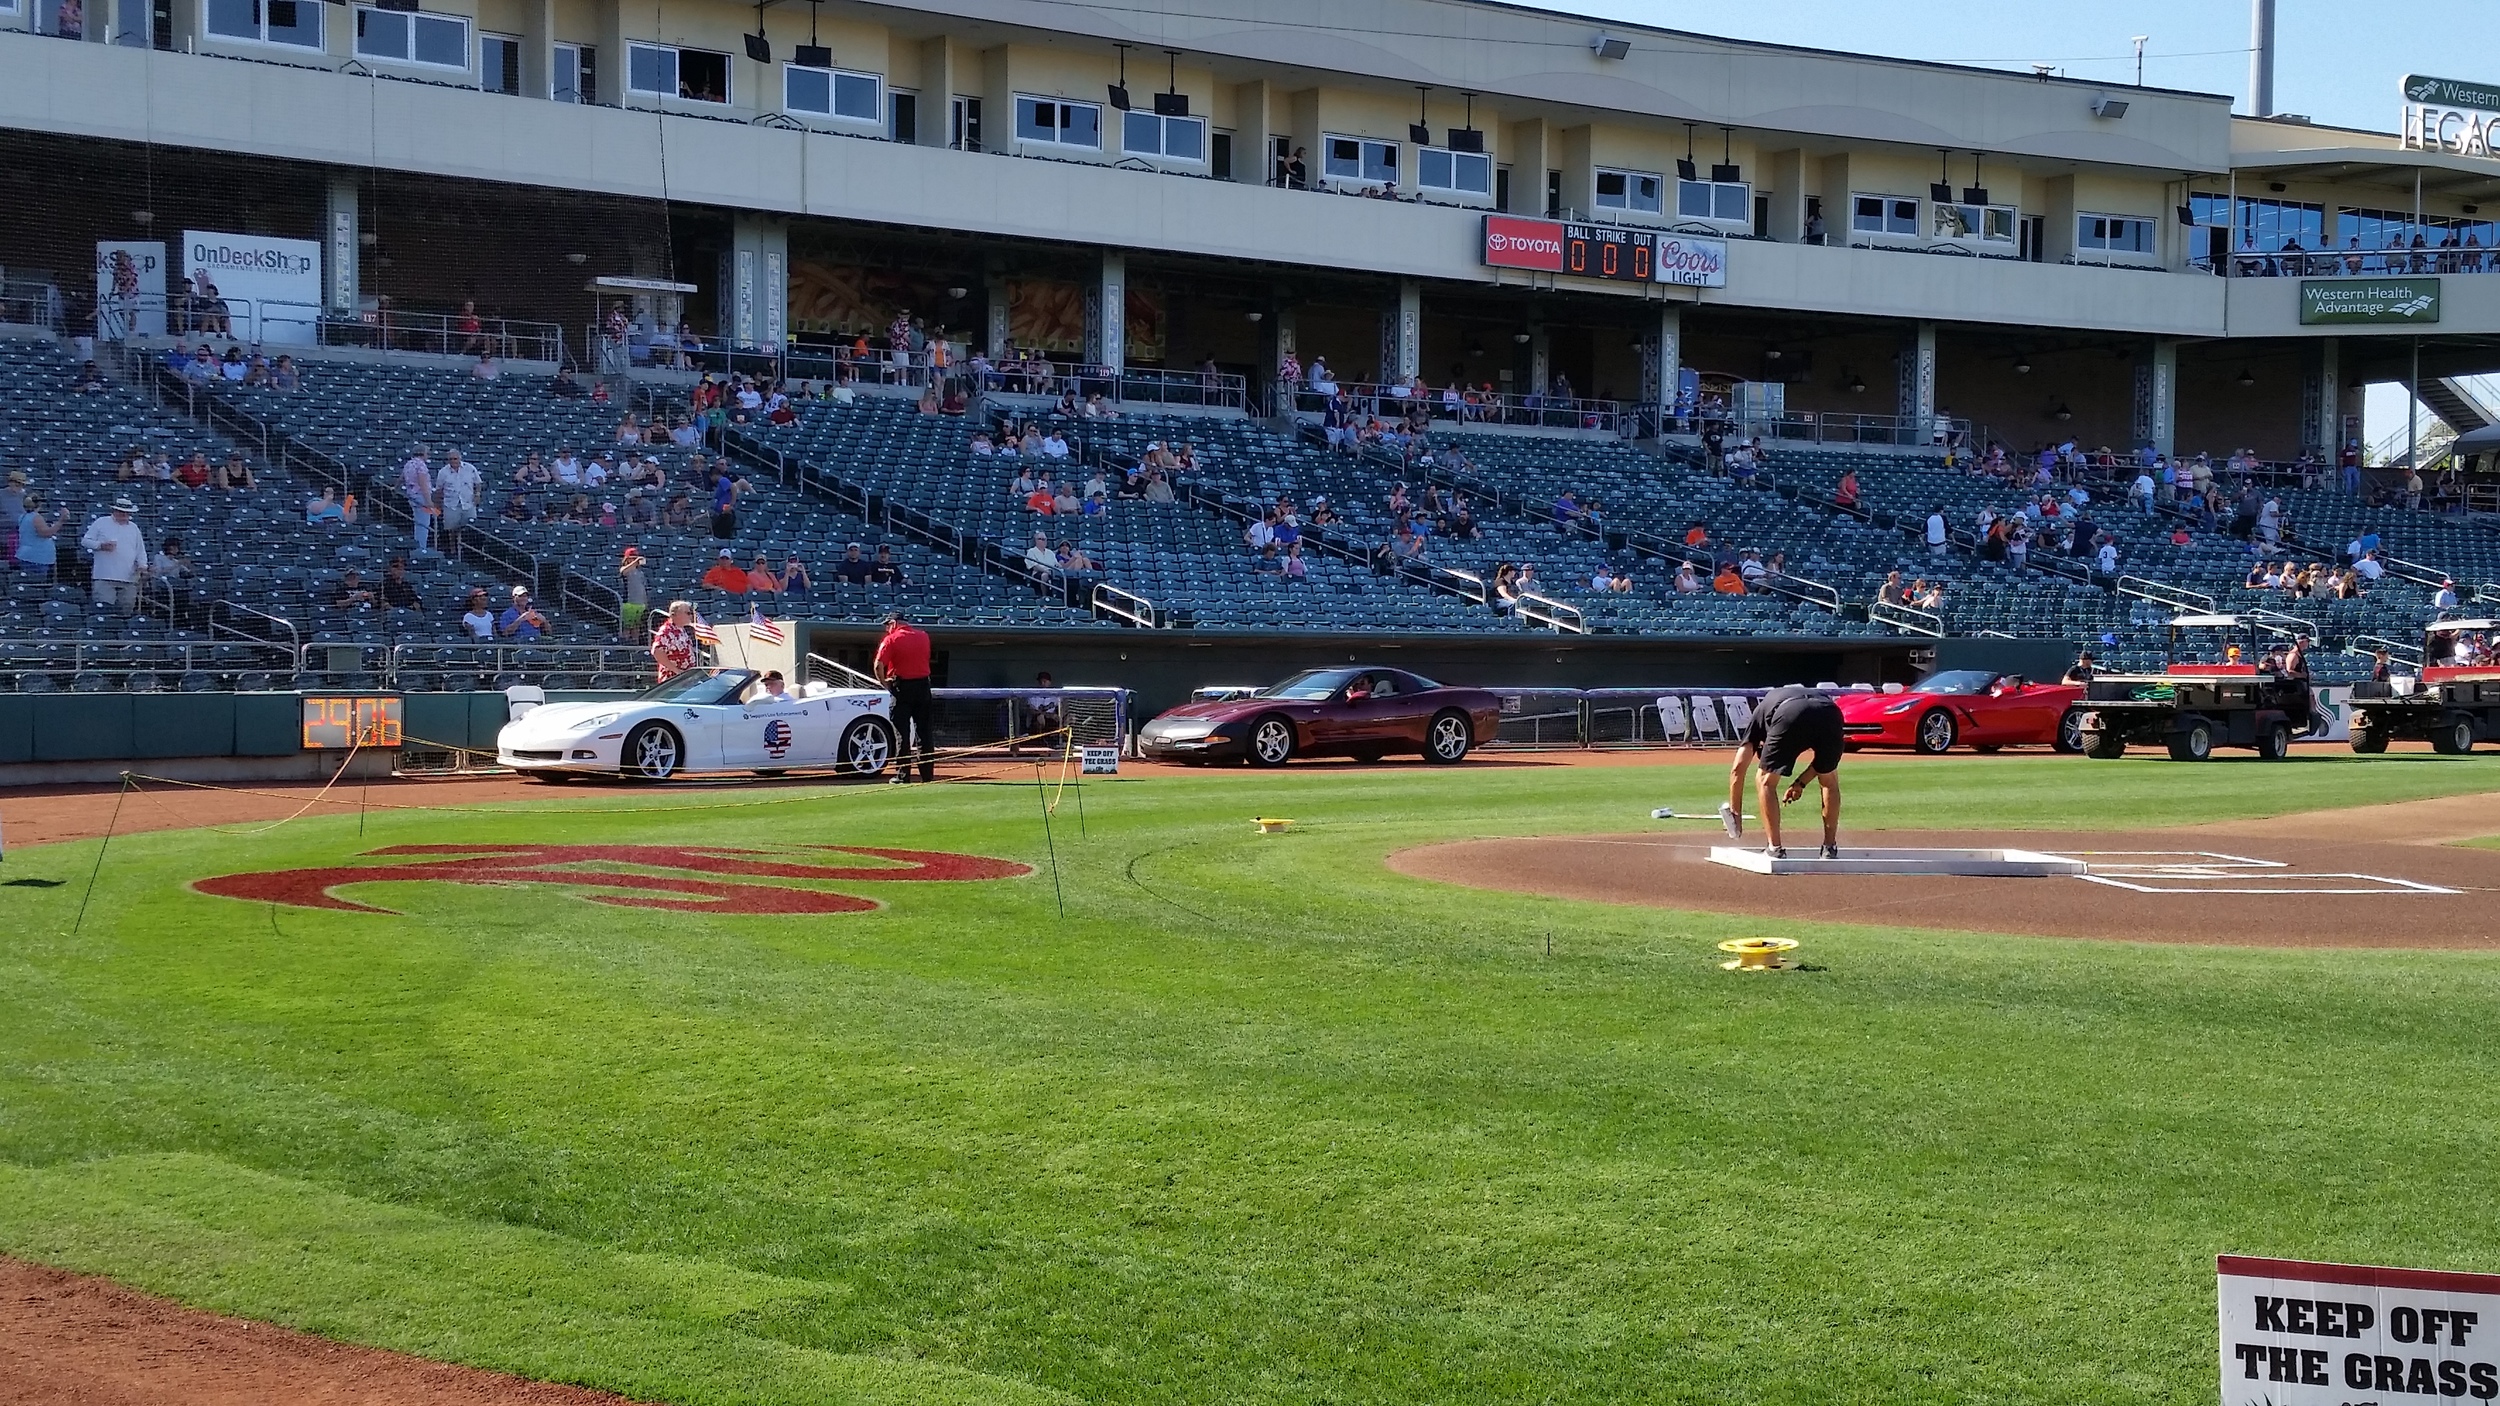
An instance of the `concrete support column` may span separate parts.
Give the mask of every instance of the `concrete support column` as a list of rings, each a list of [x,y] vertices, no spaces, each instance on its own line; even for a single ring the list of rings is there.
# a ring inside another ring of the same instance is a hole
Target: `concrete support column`
[[[1669,303],[1660,306],[1658,324],[1643,339],[1642,375],[1640,398],[1645,403],[1672,406],[1677,397],[1681,371],[1680,342],[1681,304]]]
[[[553,16],[554,0],[521,0],[519,9],[522,20],[518,82],[521,96],[546,99],[553,95]]]
[[[1920,322],[1902,347],[1897,414],[1915,429],[1915,442],[1923,444],[1932,441],[1932,422],[1936,413],[1937,351],[1937,328],[1934,322]]]
[[[2176,360],[2177,343],[2172,339],[2156,339],[2152,344],[2150,356],[2138,365],[2137,384],[2137,427],[2140,439],[2160,455],[2175,456],[2177,375]]]
[[[1107,368],[1115,375],[1125,367],[1125,257],[1120,251],[1104,250],[1098,282],[1088,299],[1088,362]]]
[[[1529,381],[1526,386],[1516,388],[1522,393],[1542,394],[1550,381],[1550,339],[1545,325],[1541,322],[1531,325],[1529,349]]]
[[[986,327],[984,342],[988,356],[994,361],[1006,358],[1011,348],[1010,289],[1008,280],[1000,273],[993,271],[985,275]]]
[[[1420,371],[1420,354],[1421,286],[1419,280],[1401,279],[1392,336],[1387,350],[1393,353],[1384,366],[1384,374],[1396,381],[1414,377]]]
[[[2317,417],[2306,438],[2312,438],[2328,464],[2336,463],[2342,447],[2341,424],[2342,397],[2339,338],[2327,337],[2319,340],[2319,377],[2315,407]]]
[[[327,182],[324,234],[324,285],[322,303],[325,314],[351,318],[359,312],[361,256],[360,231],[360,185],[355,173],[332,173]]]
[[[722,336],[735,349],[780,353],[787,345],[788,256],[786,223],[780,219],[742,213],[733,219],[733,244],[722,282]]]

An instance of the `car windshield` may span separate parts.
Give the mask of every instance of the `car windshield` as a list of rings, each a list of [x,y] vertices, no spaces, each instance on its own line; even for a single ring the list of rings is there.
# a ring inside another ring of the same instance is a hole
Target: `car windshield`
[[[1984,694],[1998,676],[1988,671],[1970,670],[1941,670],[1922,678],[1912,689],[1917,693],[1966,696]]]
[[[1356,669],[1309,670],[1298,674],[1267,690],[1265,697],[1304,701],[1322,701],[1332,697],[1364,671]]]
[[[746,686],[758,676],[751,670],[720,670],[711,672],[689,671],[678,674],[642,694],[637,701],[690,705],[716,705],[735,701]]]

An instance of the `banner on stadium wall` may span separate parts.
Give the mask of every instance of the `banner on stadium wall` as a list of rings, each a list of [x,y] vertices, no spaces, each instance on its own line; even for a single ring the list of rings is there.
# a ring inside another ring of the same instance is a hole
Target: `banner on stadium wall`
[[[1615,281],[1716,288],[1726,287],[1729,245],[1725,239],[1672,233],[1655,233],[1612,225],[1574,224],[1487,213],[1482,222],[1481,261],[1486,267],[1557,273]]]
[[[99,338],[117,342],[131,335],[160,336],[166,332],[165,306],[167,250],[163,241],[98,241],[96,245],[96,290]]]
[[[1721,288],[1725,286],[1729,245],[1724,239],[1678,235],[1658,235],[1655,266],[1657,282],[1681,286]]]
[[[2221,1406],[2342,1406],[2362,1400],[2388,1406],[2403,1402],[2490,1401],[2500,1394],[2500,1276],[2226,1256],[2217,1259]]]
[[[1483,218],[1483,258],[1484,265],[1559,273],[1563,267],[1563,227],[1555,222],[1489,214]]]
[[[267,343],[313,343],[324,294],[321,246],[315,241],[207,231],[185,231],[182,246],[182,271],[194,301],[212,294],[228,303],[232,336]]]
[[[2305,735],[2307,741],[2349,741],[2351,686],[2326,686],[2312,689],[2312,730]]]

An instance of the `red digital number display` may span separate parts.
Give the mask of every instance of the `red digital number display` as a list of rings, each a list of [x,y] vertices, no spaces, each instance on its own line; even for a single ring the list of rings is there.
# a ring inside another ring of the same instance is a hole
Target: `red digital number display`
[[[404,734],[404,700],[398,696],[306,696],[302,698],[302,745],[303,750],[396,749],[402,745]]]

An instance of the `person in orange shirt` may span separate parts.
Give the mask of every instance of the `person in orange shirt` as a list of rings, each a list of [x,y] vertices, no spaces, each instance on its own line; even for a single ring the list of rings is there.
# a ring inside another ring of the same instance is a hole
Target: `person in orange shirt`
[[[1704,523],[1696,521],[1689,528],[1683,539],[1686,545],[1694,547],[1707,547],[1711,543]]]
[[[889,612],[873,665],[877,677],[886,684],[893,699],[891,715],[897,750],[897,772],[891,784],[909,784],[915,752],[922,782],[934,782],[935,763],[934,701],[931,691],[931,644],[927,634],[909,624],[900,609]]]
[[[702,577],[699,584],[736,596],[745,596],[750,588],[748,573],[738,566],[730,550],[724,547],[719,552],[715,563]]]
[[[1747,594],[1747,588],[1736,565],[1732,563],[1720,568],[1713,582],[1713,589],[1716,593],[1735,595]]]

